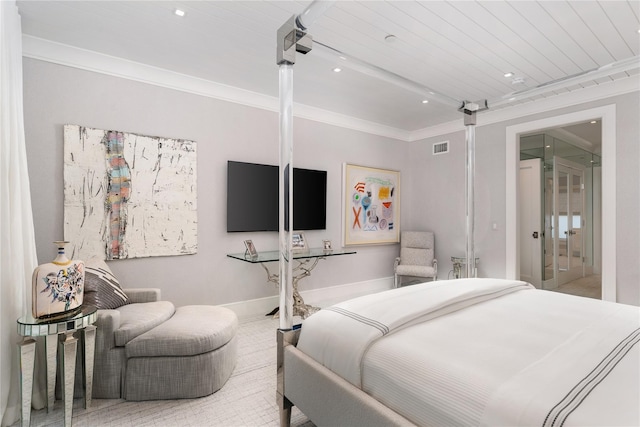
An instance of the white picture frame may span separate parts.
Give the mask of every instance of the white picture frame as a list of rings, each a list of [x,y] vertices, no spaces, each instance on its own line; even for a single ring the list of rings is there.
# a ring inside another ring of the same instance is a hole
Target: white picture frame
[[[252,258],[256,258],[258,255],[257,251],[252,241],[253,240],[244,240],[245,248],[246,246],[245,256],[248,255]]]
[[[308,247],[306,237],[304,233],[297,231],[293,231],[291,238],[292,244],[291,242],[292,251],[296,252],[300,252],[308,250]]]
[[[343,211],[342,216],[343,246],[385,244],[400,243],[400,171],[376,168],[343,163]]]

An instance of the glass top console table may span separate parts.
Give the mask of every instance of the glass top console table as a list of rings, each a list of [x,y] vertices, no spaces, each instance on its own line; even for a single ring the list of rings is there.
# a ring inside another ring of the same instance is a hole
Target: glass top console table
[[[305,303],[298,290],[298,282],[303,278],[309,276],[318,263],[320,259],[325,259],[329,257],[353,254],[357,252],[349,250],[327,250],[320,248],[311,248],[306,250],[292,253],[292,258],[296,263],[292,268],[293,299],[294,303],[293,312],[294,316],[298,315],[304,319],[320,309]],[[279,275],[276,273],[271,273],[265,263],[274,262],[279,262],[280,251],[263,251],[252,257],[247,253],[241,253],[227,254],[228,257],[254,264],[260,264],[267,273],[267,280],[279,287]]]

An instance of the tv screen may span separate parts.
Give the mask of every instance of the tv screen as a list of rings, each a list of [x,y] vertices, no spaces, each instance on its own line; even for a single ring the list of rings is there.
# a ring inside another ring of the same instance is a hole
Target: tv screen
[[[265,231],[276,231],[280,228],[278,222],[279,210],[279,193],[278,189],[279,175],[279,166],[228,161],[227,188],[227,232]],[[326,184],[327,172],[317,170],[294,168],[293,193],[293,202],[294,230],[307,230],[326,229]],[[285,218],[285,224],[288,224],[288,218]]]

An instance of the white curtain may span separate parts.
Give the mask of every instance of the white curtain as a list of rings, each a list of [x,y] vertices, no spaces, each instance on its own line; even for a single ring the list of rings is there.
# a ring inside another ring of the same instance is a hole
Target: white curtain
[[[23,100],[21,24],[17,6],[14,1],[0,0],[0,296],[0,417],[3,426],[10,425],[19,419],[20,411],[18,382],[19,368],[16,345],[19,341],[15,321],[30,308],[31,294],[31,274],[37,265],[37,261],[26,154],[23,114]]]

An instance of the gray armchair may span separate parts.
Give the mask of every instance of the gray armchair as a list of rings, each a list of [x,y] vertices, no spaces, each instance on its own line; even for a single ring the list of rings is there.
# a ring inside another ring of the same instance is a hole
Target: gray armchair
[[[401,285],[402,280],[399,276],[407,276],[423,278],[429,278],[433,280],[437,280],[437,261],[435,258],[435,241],[434,232],[406,231],[401,233],[401,242],[400,257],[395,258],[394,273],[394,285],[396,288]]]
[[[134,289],[123,289],[132,303],[124,305],[116,309],[102,309],[98,310],[93,386],[93,398],[123,398],[122,387],[124,380],[127,360],[125,350],[127,342],[157,326],[173,316],[175,309],[174,305],[167,301],[160,301],[160,290],[155,288],[138,288]]]
[[[93,382],[87,380],[87,387],[91,387],[92,397],[113,399],[144,400],[187,398],[199,397],[211,394],[221,388],[230,376],[236,364],[237,346],[236,332],[238,323],[236,314],[227,308],[205,305],[193,305],[176,308],[171,302],[160,300],[160,290],[155,288],[122,289],[118,281],[104,261],[100,259],[89,259],[85,265],[85,277],[84,302],[98,308],[97,314],[93,374]],[[83,375],[76,373],[76,391],[82,392],[82,381],[77,381]]]

